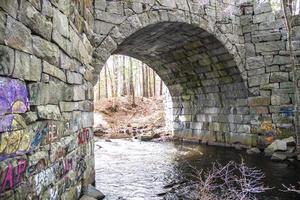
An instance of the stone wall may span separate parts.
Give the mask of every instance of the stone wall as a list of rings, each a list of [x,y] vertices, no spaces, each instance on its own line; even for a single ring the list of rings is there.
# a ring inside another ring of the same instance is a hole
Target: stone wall
[[[168,87],[173,98],[174,126],[176,136],[198,141],[228,145],[241,144],[249,146],[264,145],[275,138],[281,138],[293,135],[293,100],[292,78],[289,55],[287,48],[286,33],[282,11],[273,11],[269,3],[263,3],[257,4],[252,1],[186,1],[145,1],[119,1],[115,2],[98,0],[95,3],[95,36],[93,42],[96,48],[94,54],[94,66],[96,72],[100,71],[103,64],[111,54],[123,54],[137,58],[151,66],[164,81]]]
[[[293,99],[292,78],[289,54],[287,50],[286,35],[282,13],[273,11],[268,3],[256,5],[253,1],[237,1],[215,0],[205,1],[159,0],[115,0],[0,0],[0,172],[0,199],[33,199],[39,197],[43,199],[77,199],[86,185],[94,182],[93,133],[93,86],[106,60],[113,54],[123,54],[137,58],[151,66],[160,76],[169,88],[173,101],[173,127],[176,136],[214,144],[258,146],[277,138],[287,137],[293,133]],[[299,55],[299,20],[295,22],[295,30],[293,36],[297,55]]]
[[[45,0],[0,0],[0,7],[0,142],[0,199],[76,199],[80,196],[81,190],[86,184],[94,182],[93,134],[92,127],[93,95],[93,86],[90,82],[91,78],[91,57],[93,48],[88,39],[93,27],[93,1]]]

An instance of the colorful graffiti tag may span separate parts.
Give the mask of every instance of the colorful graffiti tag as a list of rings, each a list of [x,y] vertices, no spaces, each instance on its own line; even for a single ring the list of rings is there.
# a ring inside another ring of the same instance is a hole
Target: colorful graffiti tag
[[[0,100],[0,115],[3,115],[13,113],[25,113],[29,108],[29,103],[27,90],[26,85],[22,82],[18,80],[1,77],[0,78],[0,95],[1,93]]]
[[[25,121],[23,117],[18,114],[25,113],[29,108],[29,102],[28,95],[25,83],[21,81],[13,79],[8,78],[0,77],[0,138],[0,161],[4,160],[10,157],[18,155],[22,155],[29,151],[30,147],[30,138],[27,130],[27,126]]]
[[[0,193],[4,191],[9,189],[13,189],[19,185],[24,174],[26,172],[27,162],[26,160],[19,160],[18,163],[19,164],[15,167],[10,163],[9,162],[7,168],[3,170],[0,172],[1,182],[1,186]]]
[[[78,137],[78,144],[82,144],[87,143],[90,139],[91,138],[89,129],[87,128],[83,128],[85,129],[81,129],[83,130],[79,132]]]
[[[37,149],[43,140],[45,136],[49,133],[49,130],[48,123],[45,124],[39,128],[31,143],[31,149],[33,150]]]

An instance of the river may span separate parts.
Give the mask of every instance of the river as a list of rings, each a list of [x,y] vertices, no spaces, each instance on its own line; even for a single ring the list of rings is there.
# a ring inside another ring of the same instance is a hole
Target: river
[[[193,196],[195,190],[194,185],[194,178],[190,175],[196,170],[205,170],[210,168],[213,162],[226,163],[231,160],[239,162],[243,159],[247,166],[259,168],[264,172],[266,177],[264,180],[265,185],[275,188],[260,196],[259,199],[295,200],[300,199],[300,195],[281,192],[277,189],[282,188],[282,184],[296,184],[300,179],[300,163],[298,162],[291,164],[287,162],[274,162],[262,155],[248,155],[243,151],[239,151],[229,148],[201,145],[165,143],[147,142],[142,142],[138,140],[124,139],[116,139],[109,142],[101,139],[96,139],[95,146],[96,187],[106,195],[107,200],[145,200],[168,199],[172,200],[181,199],[195,199]],[[175,185],[176,189],[164,188],[167,184],[179,182],[182,184]],[[191,150],[198,153],[188,154]],[[187,182],[182,182],[180,180],[187,180]]]

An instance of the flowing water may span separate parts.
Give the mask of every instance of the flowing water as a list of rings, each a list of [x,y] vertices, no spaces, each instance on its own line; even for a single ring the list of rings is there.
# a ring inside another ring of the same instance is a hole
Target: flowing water
[[[283,193],[278,190],[284,184],[296,184],[300,179],[300,163],[291,164],[287,162],[273,162],[269,159],[261,155],[248,155],[243,151],[239,151],[228,148],[200,145],[178,145],[171,143],[142,142],[135,140],[116,139],[109,142],[102,140],[95,141],[96,179],[96,187],[105,194],[107,200],[113,200],[120,199],[133,200],[180,199],[196,199],[193,196],[195,189],[194,179],[191,175],[195,170],[208,169],[211,167],[211,163],[217,161],[224,164],[231,160],[240,162],[242,158],[249,167],[255,167],[262,170],[266,176],[264,183],[273,189],[258,198],[261,199],[300,200],[300,195]],[[164,187],[171,184],[172,188]],[[187,152],[193,152],[192,154]]]

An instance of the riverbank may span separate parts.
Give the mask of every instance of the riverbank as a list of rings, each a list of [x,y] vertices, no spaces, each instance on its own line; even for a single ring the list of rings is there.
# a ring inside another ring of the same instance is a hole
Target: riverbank
[[[109,98],[102,99],[95,102],[95,123],[94,130],[95,136],[102,138],[108,139],[129,138],[139,138],[142,140],[148,140],[160,138],[170,138],[172,133],[166,128],[165,121],[165,115],[164,108],[163,97],[158,97],[146,98],[140,97],[136,97],[136,105],[132,105],[131,97],[119,97],[115,99]]]

